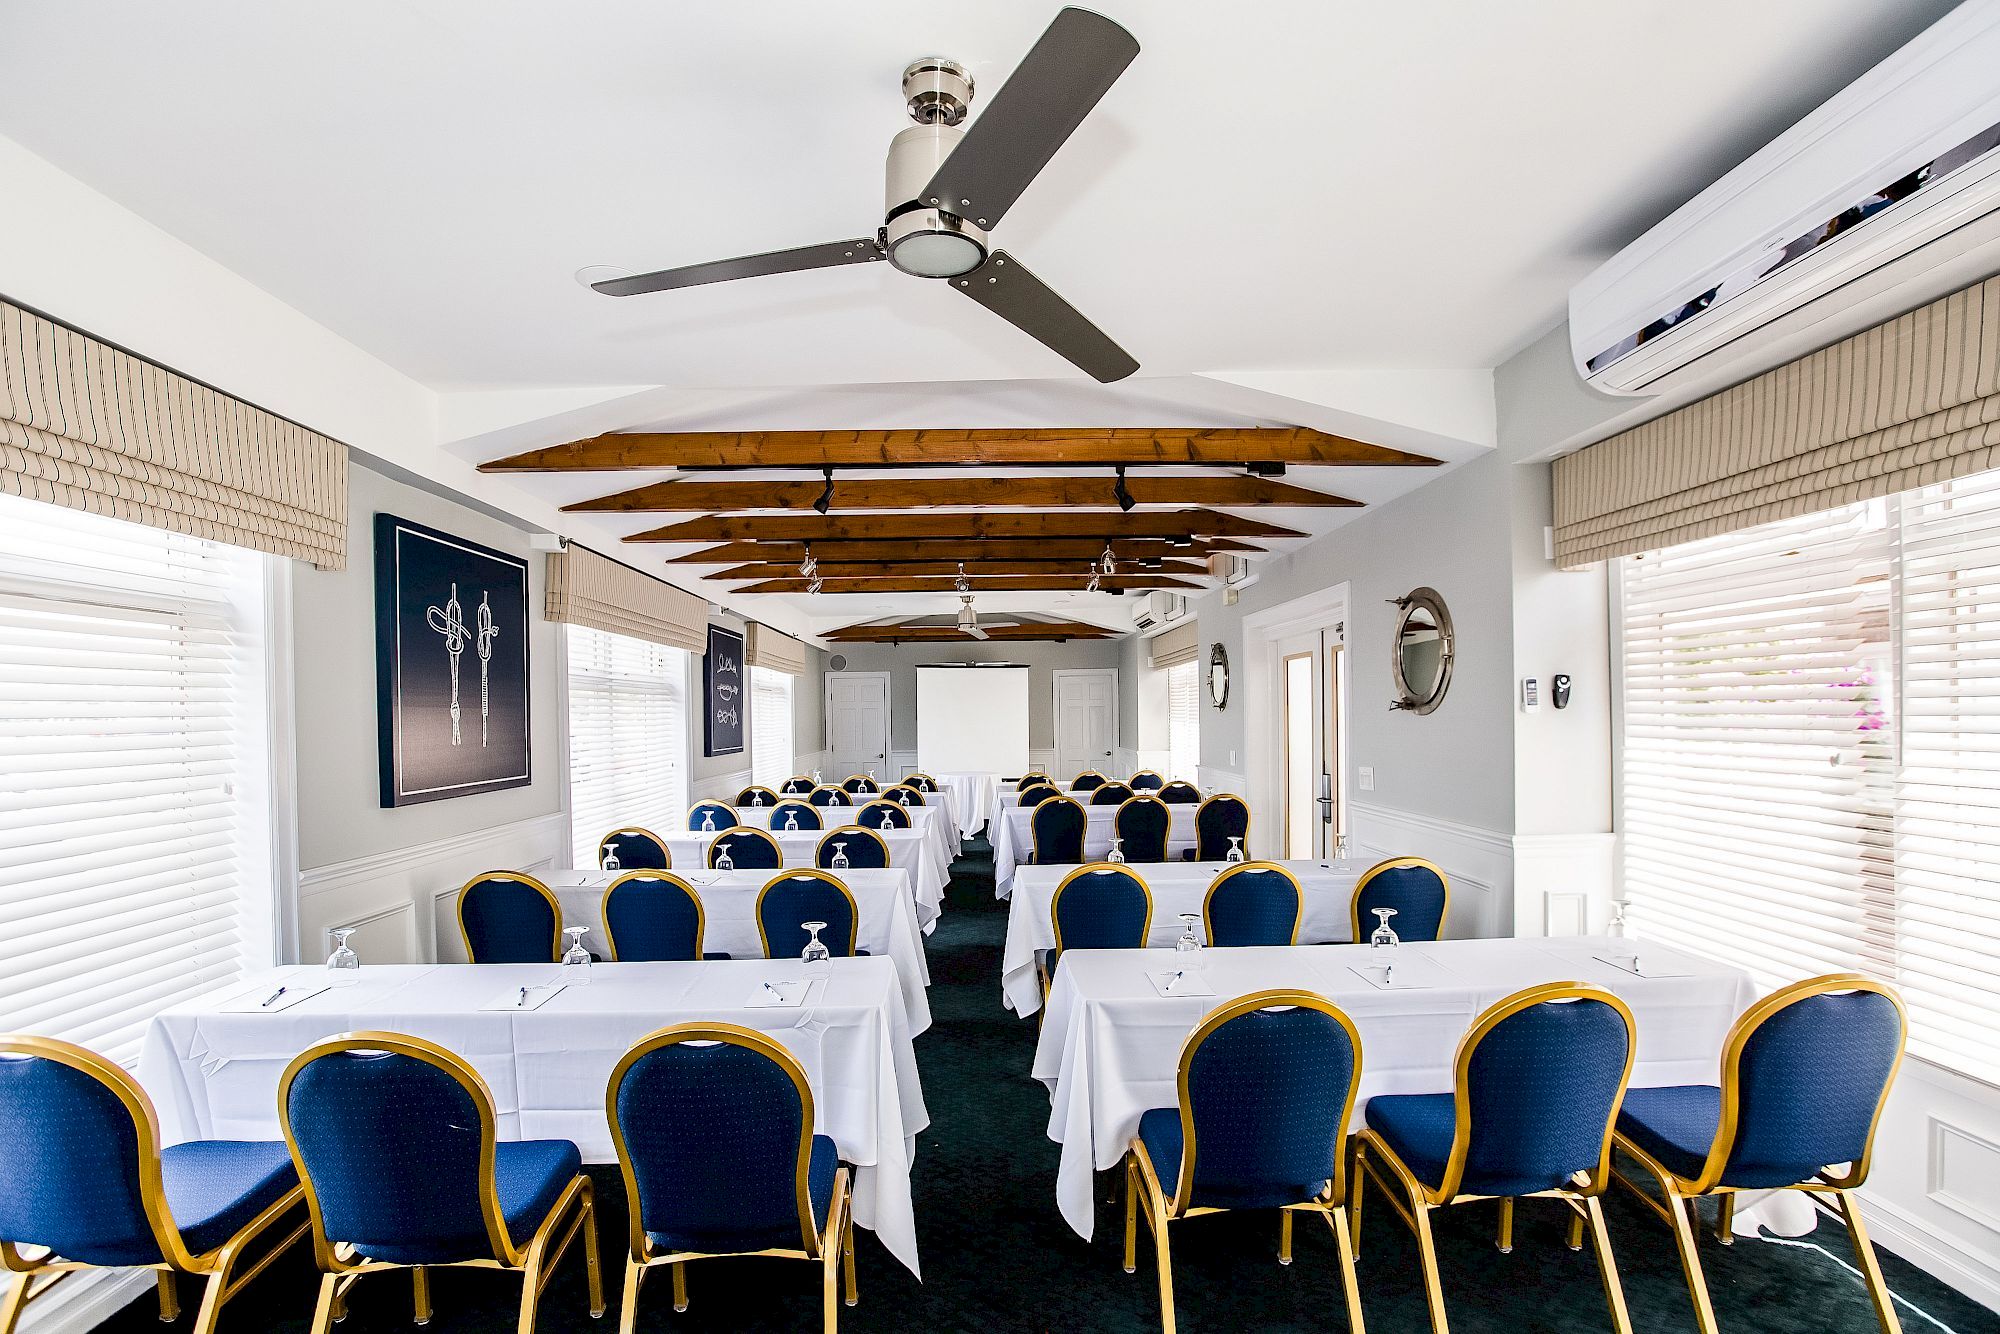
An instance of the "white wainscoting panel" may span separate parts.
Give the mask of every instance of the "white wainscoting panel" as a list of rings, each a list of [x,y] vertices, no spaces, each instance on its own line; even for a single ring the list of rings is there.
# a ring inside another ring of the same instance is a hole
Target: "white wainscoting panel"
[[[1397,856],[1418,856],[1438,864],[1450,878],[1451,900],[1444,935],[1453,938],[1506,936],[1513,931],[1514,851],[1511,836],[1471,825],[1350,800],[1348,808],[1350,851],[1354,859],[1370,862]]]
[[[1198,767],[1197,785],[1205,790],[1234,793],[1247,796],[1247,777],[1240,772],[1204,765]],[[1253,830],[1261,826],[1267,828],[1266,813],[1256,810],[1253,802]]]
[[[1511,933],[1517,936],[1556,936],[1601,933],[1611,920],[1616,868],[1616,835],[1609,833],[1513,835],[1513,896]]]
[[[1863,1215],[1876,1242],[1988,1307],[2000,1311],[2000,1089],[1913,1057],[1904,1060],[1879,1125],[1870,1179],[1861,1192]],[[1903,1311],[1906,1329],[1925,1327]]]
[[[713,799],[727,801],[752,783],[752,773],[748,767],[711,775],[693,784],[690,790],[690,804],[696,801]]]

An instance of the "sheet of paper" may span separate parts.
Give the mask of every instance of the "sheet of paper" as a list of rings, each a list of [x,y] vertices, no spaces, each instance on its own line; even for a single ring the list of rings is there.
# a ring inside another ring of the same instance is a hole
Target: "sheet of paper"
[[[515,988],[498,995],[480,1007],[483,1011],[523,1011],[539,1009],[551,999],[565,989],[566,984],[557,982]]]
[[[1146,974],[1157,991],[1163,997],[1198,996],[1213,996],[1217,994],[1197,969],[1186,969]]]
[[[1383,990],[1426,989],[1436,986],[1436,975],[1420,961],[1411,959],[1380,964],[1350,965],[1349,970],[1372,986]]]
[[[220,1007],[224,1013],[274,1013],[291,1007],[330,989],[330,984],[317,982],[311,983],[290,982],[281,986],[261,987],[234,998]]]
[[[768,981],[760,984],[744,1002],[745,1008],[796,1008],[805,1004],[814,987],[821,984],[822,979],[794,979],[782,981]]]
[[[1662,961],[1667,956],[1657,953],[1648,955],[1641,950],[1628,954],[1598,954],[1592,956],[1594,960],[1634,976],[1646,978],[1671,978],[1693,976],[1690,972]]]

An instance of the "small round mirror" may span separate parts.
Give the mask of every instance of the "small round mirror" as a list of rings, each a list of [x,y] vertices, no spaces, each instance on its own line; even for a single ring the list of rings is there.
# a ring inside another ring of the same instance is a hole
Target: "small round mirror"
[[[1212,644],[1209,668],[1209,692],[1213,706],[1220,710],[1226,707],[1229,691],[1229,666],[1226,652],[1220,643]]]
[[[1396,629],[1392,658],[1393,677],[1398,698],[1391,707],[1426,715],[1439,706],[1449,686],[1455,650],[1450,616],[1440,596],[1430,588],[1418,588],[1405,598],[1394,600],[1402,610]]]

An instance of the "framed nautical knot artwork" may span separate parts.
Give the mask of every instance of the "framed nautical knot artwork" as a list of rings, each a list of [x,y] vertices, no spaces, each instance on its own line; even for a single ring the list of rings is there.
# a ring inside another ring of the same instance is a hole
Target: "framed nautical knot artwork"
[[[527,785],[530,781],[528,566],[525,560],[390,514],[375,515],[376,624],[379,754],[381,805],[393,807]]]
[[[712,624],[708,627],[704,671],[704,754],[709,757],[740,753],[744,748],[744,722],[747,694],[743,635]]]

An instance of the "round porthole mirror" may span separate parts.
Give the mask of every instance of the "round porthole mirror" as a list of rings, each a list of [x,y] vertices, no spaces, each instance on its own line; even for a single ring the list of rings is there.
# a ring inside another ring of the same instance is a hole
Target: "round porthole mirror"
[[[1219,710],[1225,708],[1229,694],[1230,676],[1228,659],[1222,644],[1212,644],[1208,673],[1208,688],[1212,704]]]
[[[1425,715],[1438,707],[1447,692],[1452,673],[1454,650],[1452,623],[1443,599],[1432,589],[1423,586],[1395,602],[1401,609],[1392,646],[1393,683],[1398,697],[1391,707]]]

